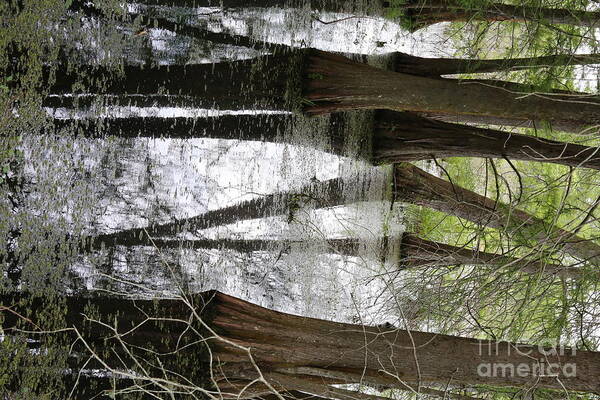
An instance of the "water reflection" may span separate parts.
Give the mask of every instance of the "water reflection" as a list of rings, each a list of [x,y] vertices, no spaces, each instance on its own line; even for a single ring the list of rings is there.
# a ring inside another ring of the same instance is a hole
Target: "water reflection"
[[[263,105],[240,102],[244,109],[183,93],[187,82],[178,82],[178,93],[138,95],[139,86],[129,88],[97,80],[96,66],[86,73],[107,95],[98,97],[84,90],[72,97],[70,80],[43,100],[55,130],[43,136],[25,135],[22,145],[26,158],[27,202],[12,216],[15,226],[32,237],[45,236],[45,241],[30,239],[37,247],[28,247],[23,236],[19,240],[19,252],[55,254],[45,262],[23,263],[23,278],[36,276],[38,265],[62,265],[76,282],[69,290],[107,290],[139,296],[176,293],[181,287],[191,290],[217,289],[280,310],[338,320],[356,320],[359,314],[380,318],[372,309],[375,299],[386,287],[381,275],[397,268],[398,248],[382,244],[384,236],[393,243],[403,230],[401,210],[390,202],[390,168],[369,165],[370,112],[357,112],[314,118],[286,113],[267,114]],[[147,73],[149,67],[177,69],[176,65],[243,60],[259,56],[278,44],[372,55],[404,50],[421,55],[433,54],[439,25],[412,36],[382,18],[344,18],[345,14],[298,9],[251,8],[224,11],[128,5],[130,17],[140,13],[152,15],[156,23],[137,19],[130,24],[114,18],[114,14],[78,11],[83,31],[70,45],[87,50],[67,62],[108,67],[123,60],[130,75]],[[268,198],[276,194],[271,202],[244,218],[233,207],[229,217],[199,226],[184,225],[187,220],[228,207]],[[138,241],[111,242],[110,235],[129,231]],[[91,247],[77,243],[81,237],[106,239]],[[179,229],[153,233],[152,226],[177,225]],[[386,66],[387,57],[367,57],[373,65]],[[335,190],[323,191],[324,181],[339,179]],[[187,23],[197,31],[180,31],[173,23]],[[258,45],[249,50],[241,38],[252,38]],[[62,72],[81,80],[83,69]],[[93,34],[111,42],[110,46],[92,39]],[[213,80],[212,66],[200,67]],[[215,83],[231,85],[224,74]],[[191,36],[200,29],[208,32],[202,38]],[[63,254],[53,248],[64,246]]]

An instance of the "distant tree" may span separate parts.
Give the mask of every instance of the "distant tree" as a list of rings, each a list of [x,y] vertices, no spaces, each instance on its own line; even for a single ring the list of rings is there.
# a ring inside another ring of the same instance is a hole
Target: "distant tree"
[[[456,0],[409,0],[404,3],[394,7],[393,14],[397,15],[406,27],[414,31],[439,22],[474,21],[498,21],[535,22],[543,24],[559,24],[589,27],[596,27],[600,18],[600,13],[595,11],[578,10],[570,8],[551,8],[535,6],[506,4],[497,2],[487,1],[467,5]]]
[[[439,267],[457,265],[472,265],[477,266],[481,265],[501,267],[507,267],[521,272],[537,274],[541,273],[554,274],[565,277],[575,278],[580,276],[579,269],[525,258],[520,258],[486,252],[471,248],[454,246],[422,239],[412,233],[404,233],[401,239],[399,264],[402,269],[425,267]]]
[[[290,240],[278,239],[231,239],[223,238],[214,240],[206,239],[163,239],[157,238],[151,240],[151,245],[159,249],[227,249],[234,250],[240,253],[247,253],[265,251],[284,253],[289,253],[294,245],[309,246],[313,251],[327,253],[332,253],[349,256],[359,256],[362,245],[357,239]],[[143,244],[148,243],[145,240]]]
[[[348,196],[343,193],[343,181],[339,179],[332,179],[327,181],[308,185],[296,191],[282,192],[263,196],[226,207],[208,211],[199,215],[166,223],[156,224],[146,227],[126,229],[112,233],[93,236],[84,239],[82,246],[86,248],[99,248],[103,246],[124,245],[122,246],[152,245],[151,238],[167,238],[172,237],[183,231],[192,232],[217,226],[221,226],[241,221],[285,214],[290,222],[295,218],[295,213],[301,206],[309,204],[317,208],[325,208],[342,204],[346,201],[358,200],[356,197]]]
[[[452,74],[481,73],[555,66],[597,64],[600,60],[600,54],[558,54],[534,57],[490,59],[425,58],[399,52],[388,54],[383,57],[393,56],[393,70],[397,72],[430,77]],[[203,28],[188,24],[185,20],[176,22],[172,20],[152,14],[147,15],[128,12],[129,20],[137,20],[141,25],[156,28],[167,30],[180,34],[221,44],[247,47],[272,52],[292,50],[288,45],[267,42],[240,35],[224,32],[213,32]],[[207,2],[206,6],[217,6],[225,8],[254,7],[259,5],[267,7],[280,3],[286,5],[286,1],[272,0],[267,0],[252,2],[242,2],[238,0],[215,3],[211,0],[173,0],[173,6],[177,3],[185,4],[191,1],[196,5]],[[77,0],[71,4],[70,9],[83,12],[87,15],[105,18],[104,14],[91,3],[87,3]],[[320,0],[315,2],[314,8],[324,7],[331,8],[338,2]],[[143,0],[149,4],[165,3],[165,0]],[[412,6],[406,5],[408,14],[415,14]],[[294,2],[288,2],[287,6],[294,5]],[[297,2],[296,6],[303,5]],[[385,8],[385,3],[380,6]],[[345,8],[341,6],[340,10]]]
[[[133,12],[126,12],[125,15],[129,21],[135,21],[140,25],[144,27],[162,29],[193,37],[197,39],[210,41],[216,43],[253,48],[264,50],[273,51],[286,48],[288,46],[254,40],[247,36],[233,34],[225,32],[215,32],[188,24],[175,22],[169,19],[154,14],[150,15],[141,14]],[[89,17],[94,18],[107,19],[111,16],[90,2],[83,0],[73,0],[69,6],[69,10],[75,12],[80,12]]]
[[[279,8],[302,7],[309,7],[313,10],[322,10],[334,12],[356,11],[357,7],[344,1],[336,0],[308,0],[304,1],[300,0],[141,0],[140,3],[151,6],[166,6],[189,7],[220,7],[225,10],[244,8]],[[382,9],[379,0],[373,2],[373,6]]]

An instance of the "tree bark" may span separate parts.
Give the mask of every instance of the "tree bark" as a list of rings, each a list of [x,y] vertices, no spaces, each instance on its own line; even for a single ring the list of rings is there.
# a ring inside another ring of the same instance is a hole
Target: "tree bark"
[[[442,212],[459,217],[477,224],[503,230],[510,235],[519,235],[528,239],[533,239],[550,245],[556,244],[559,249],[582,261],[588,261],[600,266],[600,246],[591,240],[585,239],[558,227],[549,225],[543,220],[525,212],[493,200],[434,176],[408,163],[400,163],[395,166],[395,179],[394,183],[396,200],[403,201],[435,209]]]
[[[460,247],[445,244],[426,240],[409,233],[404,233],[401,240],[400,255],[400,268],[437,267],[456,265],[484,265],[510,268],[522,272],[534,274],[544,273],[549,274],[556,274],[566,278],[575,278],[580,276],[580,270],[576,268],[563,266],[559,264],[548,263],[538,260],[532,260],[524,258],[519,258]]]
[[[502,376],[483,377],[476,372],[479,364],[500,363],[529,364],[542,356],[537,348],[506,343],[501,343],[488,354],[486,344],[473,339],[399,330],[383,334],[379,328],[337,323],[288,315],[260,308],[251,304],[216,292],[215,299],[219,301],[212,324],[220,334],[232,339],[237,343],[251,347],[254,360],[261,365],[270,365],[262,372],[291,376],[295,366],[298,373],[293,378],[307,382],[307,370],[302,371],[297,368],[307,366],[329,378],[336,372],[336,379],[342,380],[346,375],[348,384],[363,375],[367,382],[373,377],[382,377],[381,371],[393,371],[393,376],[400,376],[402,380],[428,382],[447,382],[450,378],[454,382],[473,384],[479,383],[502,386],[517,386],[529,383],[534,377]],[[540,377],[539,387],[562,389],[561,382],[570,390],[594,391],[598,389],[597,375],[600,371],[600,357],[599,353],[579,352],[574,356],[567,352],[560,360],[561,364],[576,363],[578,370],[577,377],[560,377],[560,382],[553,377]],[[221,361],[244,362],[246,355],[226,344],[220,344],[216,347]],[[554,363],[559,362],[552,356],[547,362]],[[515,352],[516,348],[527,349],[521,353]],[[398,379],[390,378],[398,386]],[[531,357],[523,355],[529,352]]]
[[[457,186],[427,173],[411,164],[402,163],[395,166],[394,199],[429,207],[482,225],[505,230],[510,234],[546,242],[557,242],[564,251],[581,260],[600,263],[600,247],[593,242],[579,237],[565,230],[555,227],[548,227],[544,221],[529,214]],[[297,192],[286,192],[270,195],[174,222],[152,225],[147,227],[127,229],[108,234],[87,237],[82,240],[81,251],[87,251],[112,246],[139,246],[178,247],[185,243],[192,246],[204,247],[217,246],[216,242],[202,240],[183,242],[171,239],[182,232],[199,230],[246,220],[285,214],[291,222],[300,201],[309,200],[315,208],[331,207],[361,199],[345,195],[341,189],[343,181],[339,178],[317,183]],[[411,236],[401,239],[400,263],[409,267],[423,265],[445,266],[459,264],[480,264],[512,265],[527,273],[543,272],[573,277],[579,276],[579,269],[525,259],[521,260],[490,253],[475,252],[439,243],[420,241]],[[342,240],[332,244],[334,249],[348,255],[357,255],[358,242]],[[267,243],[261,241],[231,241],[230,245],[252,251]],[[303,193],[316,193],[309,196]]]
[[[538,388],[591,392],[599,392],[600,353],[558,348],[556,354],[537,346],[503,342],[493,343],[488,341],[430,333],[333,322],[276,312],[218,292],[207,292],[187,298],[191,308],[180,300],[143,300],[66,298],[67,326],[77,329],[89,345],[83,349],[100,355],[128,347],[130,353],[120,358],[105,358],[108,367],[128,372],[137,371],[137,382],[149,382],[142,376],[149,375],[159,382],[170,381],[170,387],[189,393],[191,387],[204,387],[214,391],[208,378],[212,366],[213,380],[220,388],[224,398],[251,398],[272,392],[263,382],[268,382],[273,389],[285,391],[297,390],[337,399],[346,399],[349,392],[329,385],[343,383],[385,383],[392,387],[407,389],[402,382],[425,384],[454,382],[458,384],[520,387],[535,382]],[[4,312],[3,328],[8,331],[14,326],[14,314]],[[43,322],[34,312],[16,309],[43,328]],[[132,356],[145,357],[143,373],[132,361]],[[94,319],[107,325],[87,320],[83,310],[94,310]],[[210,356],[205,349],[206,344],[210,349]],[[82,341],[78,341],[77,347],[82,348]],[[15,304],[10,300],[2,304]],[[257,379],[249,388],[248,383]]]
[[[600,62],[600,54],[569,54],[507,59],[463,59],[441,58],[424,58],[400,52],[392,53],[394,69],[397,72],[421,76],[438,77],[442,75],[469,73],[485,73],[509,70],[562,65],[575,65],[596,64]],[[130,20],[141,19],[141,24],[167,30],[199,39],[206,40],[216,43],[260,49],[271,52],[288,50],[291,48],[286,45],[254,40],[247,36],[236,35],[230,33],[212,32],[202,28],[182,23],[177,23],[165,18],[132,13],[127,13]],[[80,0],[76,0],[69,8],[75,11],[83,11],[87,16],[105,17],[101,11],[87,3],[83,4]],[[223,8],[236,8],[242,6],[253,6],[247,0]],[[256,3],[264,6],[269,2],[264,0]],[[274,4],[283,2],[280,0],[269,0]],[[220,6],[224,3],[220,1],[213,6]],[[192,0],[198,4],[201,0]],[[323,7],[323,2],[319,1],[319,5]],[[147,0],[149,4],[154,0]],[[156,0],[156,4],[162,1]],[[212,6],[208,4],[204,6]]]
[[[406,26],[413,32],[430,25],[441,22],[474,21],[494,21],[537,22],[543,24],[562,24],[596,28],[600,19],[600,12],[591,11],[524,6],[499,3],[492,3],[482,8],[470,8],[462,6],[454,0],[414,0],[401,7],[403,14],[401,18]]]
[[[432,77],[438,77],[442,75],[447,75],[469,73],[484,73],[542,67],[546,67],[570,65],[577,65],[596,64],[600,63],[600,54],[561,54],[545,56],[521,58],[491,59],[463,59],[441,58],[424,58],[404,53],[398,52],[393,54],[393,61],[394,71],[407,74]]]
[[[454,114],[480,117],[507,118],[523,121],[543,119],[550,122],[556,128],[577,132],[587,127],[600,123],[600,102],[597,97],[587,97],[581,100],[569,96],[536,94],[527,96],[501,88],[479,84],[462,84],[454,80],[429,78],[388,71],[368,66],[334,54],[317,51],[312,51],[309,57],[304,97],[313,103],[304,109],[310,115],[353,109],[386,109],[434,113],[450,115]]]
[[[600,169],[600,153],[598,147],[590,147],[496,130],[478,128],[473,126],[447,123],[421,117],[416,114],[377,110],[375,116],[375,126],[373,140],[373,162],[378,163],[391,163],[429,159],[433,158],[462,157],[505,158],[515,160],[549,162],[574,167],[585,167],[593,169]]]
[[[149,138],[204,139],[208,138],[219,139],[257,141],[264,142],[298,144],[303,140],[298,134],[304,131],[308,121],[306,117],[285,113],[263,113],[259,114],[225,114],[217,116],[203,117],[142,117],[67,119],[53,119],[54,131],[59,134],[65,133],[80,136],[96,138],[103,138],[110,135],[122,138]],[[329,117],[328,123],[318,124],[320,133],[327,136],[328,140],[321,149],[339,155],[348,156],[347,141],[349,128],[345,122],[345,116],[337,114]]]

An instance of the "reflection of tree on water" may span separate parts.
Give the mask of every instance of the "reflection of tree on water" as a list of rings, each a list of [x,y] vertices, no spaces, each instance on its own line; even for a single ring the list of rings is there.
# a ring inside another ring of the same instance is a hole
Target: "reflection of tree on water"
[[[564,281],[563,290],[586,274],[585,268],[572,268],[565,252],[582,264],[597,262],[598,247],[579,227],[571,230],[508,204],[460,187],[403,162],[442,157],[472,156],[552,162],[573,167],[598,168],[595,148],[467,125],[449,124],[423,117],[470,119],[528,121],[549,118],[556,127],[573,130],[597,122],[594,97],[576,106],[567,100],[579,93],[555,92],[556,97],[522,96],[523,85],[497,81],[473,81],[468,84],[438,77],[449,71],[489,71],[564,59],[527,57],[511,63],[429,60],[394,54],[390,71],[377,69],[333,53],[293,49],[232,34],[182,25],[142,7],[131,7],[115,27],[131,44],[122,51],[125,66],[120,69],[105,65],[102,45],[74,61],[68,51],[58,53],[55,61],[39,63],[37,106],[68,108],[53,111],[62,117],[26,134],[39,136],[42,146],[62,140],[60,149],[34,151],[35,145],[24,145],[32,156],[28,163],[62,161],[72,175],[42,165],[22,175],[39,178],[25,184],[8,181],[9,195],[2,216],[17,214],[18,220],[3,231],[7,245],[1,259],[12,289],[20,290],[21,298],[2,299],[5,328],[19,320],[22,328],[37,330],[43,320],[52,321],[46,329],[81,328],[102,356],[85,361],[90,349],[80,341],[71,344],[68,331],[27,342],[26,335],[3,340],[2,370],[8,371],[8,391],[19,394],[52,390],[67,393],[73,385],[83,389],[78,398],[87,398],[97,387],[130,386],[144,370],[154,377],[145,390],[199,390],[184,381],[206,373],[193,349],[199,336],[186,336],[177,324],[149,322],[129,335],[135,349],[125,349],[114,335],[109,345],[82,321],[94,312],[84,308],[84,293],[101,289],[108,297],[90,300],[105,316],[118,309],[124,313],[111,319],[123,327],[169,310],[183,319],[190,309],[166,300],[136,302],[115,297],[127,293],[132,297],[156,295],[161,278],[168,294],[191,292],[193,273],[210,264],[225,285],[241,274],[245,296],[283,297],[288,303],[300,297],[288,288],[303,286],[311,305],[323,307],[314,293],[335,282],[330,298],[369,291],[347,277],[359,271],[382,280],[380,296],[397,305],[399,292],[387,286],[422,272],[419,290],[402,295],[414,303],[424,293],[431,295],[422,307],[436,302],[426,274],[440,274],[439,292],[452,294],[441,301],[458,305],[464,292],[477,292],[487,302],[485,288],[504,276],[512,285],[505,293],[531,293],[522,280]],[[236,399],[273,395],[267,384],[290,390],[281,396],[312,393],[323,398],[353,396],[374,400],[379,398],[333,388],[333,384],[361,382],[383,390],[398,384],[379,375],[400,365],[410,389],[436,391],[420,383],[455,379],[456,362],[474,363],[452,353],[459,343],[449,339],[434,351],[450,357],[416,357],[407,331],[387,333],[362,325],[342,326],[355,333],[327,330],[340,324],[281,315],[217,293],[227,311],[216,317],[229,338],[255,347],[263,378],[235,350],[218,348],[216,354],[229,361],[213,371],[231,379],[218,383]],[[510,248],[487,252],[477,238],[464,245],[428,240],[417,229],[399,235],[378,218],[367,222],[370,241],[357,234],[358,228],[340,218],[335,236],[321,231],[323,214],[369,198],[368,179],[353,179],[370,162],[396,163],[381,196],[372,196],[362,210],[391,200],[432,208],[513,236],[520,243],[542,242],[542,252]],[[268,158],[277,146],[314,154],[302,163],[282,162],[284,168],[301,170],[283,190],[273,183],[285,173],[250,173],[251,166],[229,167],[236,184],[210,176],[210,184],[183,184],[194,188],[193,206],[181,211],[162,185],[177,187],[177,174],[169,181],[158,174],[205,162],[208,176],[223,154],[261,148],[257,142],[265,143],[263,153],[246,159]],[[175,36],[184,34],[230,47],[251,46],[256,58],[211,64],[163,65],[176,57],[155,57],[151,32],[166,27]],[[202,155],[162,168],[151,148],[179,143],[194,148],[204,139],[215,139]],[[92,2],[71,1],[66,19],[83,10],[88,29],[113,21]],[[320,156],[310,146],[338,155],[360,156],[360,162],[326,155],[343,166],[320,180],[315,164]],[[311,234],[279,234],[262,227],[263,236],[241,227],[269,219],[282,230]],[[472,318],[486,335],[499,321],[491,319],[492,328],[478,323],[491,312],[477,303]],[[596,374],[593,369],[583,380],[567,381],[569,388],[588,390]],[[236,187],[246,200],[234,201],[230,192],[213,201],[210,196],[227,186]],[[309,119],[288,112],[302,110],[314,114],[348,110],[347,114]],[[357,110],[385,108],[365,117],[359,127],[351,126]],[[182,109],[165,111],[165,106],[210,108],[206,118]],[[388,340],[399,337],[405,342],[390,362]],[[481,282],[463,282],[455,276],[473,270]],[[83,264],[115,285],[84,276]],[[116,379],[104,358],[131,375]],[[415,357],[432,375],[415,376]],[[363,357],[365,331],[375,338],[365,349],[378,350]],[[272,278],[294,280],[293,285],[263,283]],[[279,268],[281,258],[289,255],[294,269]],[[319,267],[332,272],[329,281],[314,273]],[[473,384],[482,382],[459,371],[459,379]],[[247,182],[253,179],[270,182],[259,190]],[[8,90],[18,89],[26,80],[6,82]],[[437,340],[443,336],[415,332],[415,337]],[[342,6],[343,2],[325,1],[320,9]],[[293,264],[295,255],[307,252],[304,263]],[[23,72],[19,65],[2,69],[15,74]],[[71,192],[89,199],[66,201]],[[359,321],[364,303],[353,304]],[[86,153],[86,143],[105,157]],[[259,1],[243,5],[268,6],[275,2]],[[224,1],[223,8],[234,8],[241,3]],[[129,364],[134,353],[144,366]],[[132,150],[142,142],[147,147],[137,154]],[[166,354],[174,342],[181,352]],[[84,204],[94,209],[89,212],[75,211]],[[364,247],[378,254],[369,260]],[[257,267],[259,257],[273,259]],[[153,111],[127,108],[157,106]],[[556,382],[544,382],[545,387],[558,388]],[[532,289],[532,298],[547,295]],[[147,346],[161,351],[148,356]],[[79,381],[68,369],[82,372]],[[169,379],[174,370],[187,373]],[[593,56],[576,62],[595,62]],[[267,110],[289,113],[259,114]],[[83,182],[91,188],[75,190]],[[447,290],[455,282],[459,291]],[[514,382],[492,381],[499,386]]]

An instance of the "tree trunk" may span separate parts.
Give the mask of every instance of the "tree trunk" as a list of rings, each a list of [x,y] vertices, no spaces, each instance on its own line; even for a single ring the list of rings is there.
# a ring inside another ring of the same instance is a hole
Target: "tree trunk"
[[[301,101],[311,105],[304,109],[309,115],[356,109],[392,109],[448,115],[465,115],[471,117],[497,118],[523,121],[544,119],[552,123],[554,127],[577,132],[590,125],[600,124],[600,101],[595,97],[580,98],[559,94],[535,94],[527,96],[502,88],[476,83],[471,84],[449,80],[428,78],[382,70],[333,54],[314,50],[309,53],[299,50],[286,55],[265,56],[258,59],[208,65],[164,66],[144,69],[139,67],[127,66],[123,75],[114,78],[109,72],[83,66],[75,73],[60,69],[55,83],[48,92],[56,94],[71,93],[80,76],[93,77],[87,91],[116,96],[155,95],[195,96],[224,108],[235,109],[298,109]],[[299,75],[306,68],[303,86]],[[304,97],[299,93],[304,86]],[[284,68],[291,64],[294,68]]]
[[[435,158],[458,157],[506,158],[515,160],[547,162],[576,167],[585,167],[600,170],[600,156],[598,147],[590,147],[496,130],[479,128],[467,125],[452,124],[425,118],[414,114],[377,110],[375,116],[375,125],[373,141],[373,162],[378,163],[390,163],[421,160]]]
[[[543,24],[562,24],[589,27],[597,27],[600,16],[600,12],[579,10],[536,7],[495,3],[489,4],[480,9],[464,7],[454,0],[410,0],[407,5],[399,6],[403,12],[402,19],[404,23],[413,32],[417,30],[439,22],[475,21],[491,21],[537,22]]]
[[[481,117],[508,118],[523,121],[543,119],[550,122],[556,128],[577,132],[586,127],[600,123],[600,101],[595,97],[587,97],[581,100],[567,96],[538,94],[527,96],[501,88],[479,84],[463,84],[454,80],[429,78],[388,71],[368,66],[334,54],[317,51],[312,51],[309,58],[304,97],[313,103],[304,110],[311,115],[353,109],[386,109],[434,113],[451,115],[455,114]]]
[[[421,76],[438,77],[442,75],[468,73],[485,73],[539,67],[544,67],[562,65],[575,65],[596,64],[600,62],[600,54],[570,54],[508,59],[462,59],[440,58],[424,58],[400,52],[392,54],[394,69],[397,72]],[[286,45],[254,40],[247,36],[218,32],[212,32],[202,28],[182,23],[177,23],[165,18],[132,13],[128,13],[129,20],[140,19],[142,25],[163,29],[203,40],[207,40],[216,43],[260,49],[271,52],[288,50],[291,48]],[[84,4],[78,0],[72,3],[70,9],[83,12],[89,16],[103,17],[102,12],[88,3]],[[247,0],[225,8],[234,8],[252,5]],[[269,0],[275,3],[282,3],[281,0]],[[216,6],[220,6],[224,3],[220,1]],[[201,0],[192,0],[199,4]],[[264,0],[257,3],[268,3]],[[150,4],[153,0],[147,0]]]
[[[401,385],[395,377],[401,377],[402,381],[447,382],[451,378],[453,382],[507,386],[526,385],[537,378],[530,376],[481,376],[478,372],[481,364],[509,363],[516,367],[523,363],[530,365],[542,359],[549,363],[558,363],[557,356],[543,357],[536,347],[506,343],[492,344],[488,351],[487,342],[464,338],[427,333],[398,330],[382,333],[379,328],[337,323],[289,315],[261,308],[254,305],[216,292],[215,317],[211,324],[217,332],[237,343],[252,348],[252,355],[265,374],[274,373],[272,383],[279,382],[288,389],[295,389],[284,383],[286,377],[293,378],[289,382],[293,386],[310,382],[311,375],[316,378],[336,379],[347,383],[358,382],[363,375],[366,382],[387,376],[379,371],[389,371],[392,375],[386,377],[397,386]],[[568,350],[560,360],[561,365],[576,363],[578,372],[576,377],[568,377],[558,371],[560,381],[553,377],[539,377],[538,387],[562,389],[561,383],[571,390],[596,391],[599,387],[596,378],[600,372],[600,354],[591,352],[578,352],[573,356]],[[215,348],[221,361],[238,362],[247,362],[247,355],[226,343],[215,341]],[[240,378],[250,379],[252,372],[238,374]],[[513,350],[522,349],[521,353]]]
[[[170,382],[169,387],[187,393],[199,386],[212,391],[211,381],[217,384],[226,399],[245,399],[269,394],[271,387],[283,391],[297,390],[335,399],[346,399],[349,392],[329,385],[343,383],[386,384],[390,387],[407,389],[402,382],[423,384],[452,382],[456,384],[524,387],[536,381],[536,388],[597,392],[600,388],[597,378],[600,374],[600,353],[557,348],[555,353],[537,346],[503,342],[493,343],[488,341],[430,333],[333,322],[276,312],[218,292],[206,292],[186,299],[191,308],[180,300],[143,300],[66,298],[67,326],[77,329],[89,345],[85,348],[81,339],[74,347],[92,350],[106,362],[106,367],[127,373],[136,372],[135,383],[152,382],[144,376],[154,377],[154,383]],[[39,317],[33,312],[13,308],[43,328],[43,317]],[[18,317],[5,311],[4,329],[9,331]],[[144,372],[132,361],[134,357],[144,361]],[[110,357],[111,352],[123,353],[124,347],[130,351],[119,358]],[[85,320],[95,308],[94,319],[105,324]],[[15,304],[14,300],[5,300],[2,304]],[[208,366],[213,367],[210,381]],[[366,394],[360,399],[374,399]],[[247,383],[257,380],[252,386]]]
[[[239,35],[223,32],[213,32],[203,28],[182,23],[177,23],[165,18],[153,16],[148,16],[132,13],[127,13],[131,20],[138,18],[141,24],[149,27],[167,30],[201,40],[206,40],[212,42],[226,45],[246,47],[273,53],[289,50],[289,46],[285,45],[258,40],[253,39],[249,36]]]
[[[571,278],[579,276],[579,269],[560,265],[484,252],[425,240],[409,233],[404,233],[400,239],[399,269],[403,269],[423,267],[439,267],[457,265],[487,265],[501,267],[506,266],[527,273],[539,273],[556,274]],[[310,251],[328,253],[333,253],[357,258],[361,253],[361,242],[357,239],[330,239],[307,241],[279,240],[262,240],[256,239],[250,240],[220,239],[216,240],[202,239],[185,240],[156,238],[152,240],[152,245],[159,249],[228,249],[243,253],[248,253],[262,251],[289,253],[293,245],[310,246]]]
[[[577,65],[596,64],[600,63],[600,54],[564,54],[523,58],[491,59],[462,59],[440,58],[426,58],[414,56],[404,53],[398,52],[393,54],[393,65],[394,71],[407,74],[432,77],[438,77],[442,75],[447,75],[469,73],[484,73],[540,67],[546,67],[572,65]]]
[[[510,236],[519,235],[529,240],[533,239],[548,245],[555,245],[563,251],[582,261],[588,261],[600,266],[600,247],[591,240],[585,239],[565,230],[555,226],[550,226],[543,220],[525,212],[493,200],[434,176],[408,163],[400,163],[395,166],[395,179],[394,183],[396,200],[403,201],[427,207],[471,221],[477,224],[503,230]]]
[[[518,235],[547,243],[555,240],[564,251],[579,259],[600,264],[600,247],[593,242],[556,227],[548,227],[544,221],[529,214],[494,201],[429,174],[410,164],[401,163],[395,167],[394,199],[429,207],[482,225],[505,230],[512,235]],[[178,247],[184,243],[192,246],[210,247],[211,241],[183,241],[167,239],[182,232],[199,230],[246,220],[286,214],[290,223],[301,200],[309,200],[315,208],[325,208],[361,200],[357,197],[350,197],[341,192],[342,182],[340,178],[318,183],[297,192],[287,192],[270,195],[174,222],[153,225],[148,227],[127,229],[108,234],[87,237],[82,240],[81,250],[89,251],[107,246],[137,246]],[[408,245],[401,243],[400,263],[409,267],[426,264],[439,266],[491,263],[512,265],[527,273],[547,272],[574,277],[580,272],[576,269],[529,260],[521,260],[489,253],[478,253],[438,243],[418,241],[407,236]],[[357,242],[343,240],[331,246],[344,254],[355,255],[357,250]],[[259,241],[231,241],[231,247],[257,248],[266,243]],[[303,193],[317,193],[309,196]]]
[[[401,240],[400,255],[400,268],[437,267],[456,265],[485,265],[501,267],[506,267],[526,273],[537,274],[541,273],[552,274],[573,278],[580,276],[580,270],[576,268],[563,266],[559,264],[546,263],[542,261],[513,257],[469,249],[464,247],[458,247],[422,239],[410,233],[404,233]]]

